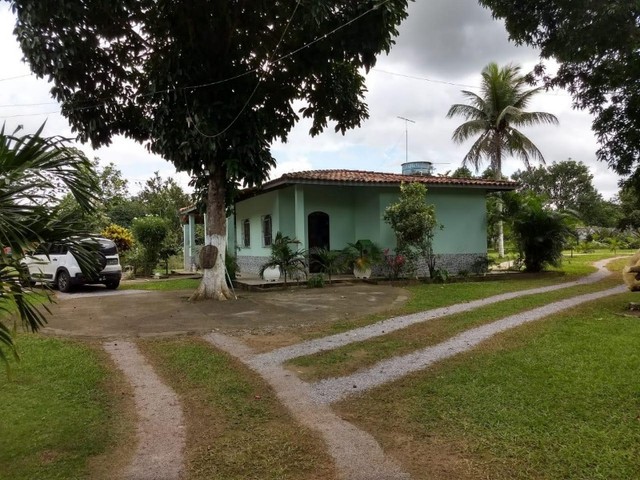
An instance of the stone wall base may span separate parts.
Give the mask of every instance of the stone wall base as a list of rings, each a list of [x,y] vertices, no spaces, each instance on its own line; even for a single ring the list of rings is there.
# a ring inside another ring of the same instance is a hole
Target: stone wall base
[[[462,271],[473,273],[478,261],[486,258],[486,253],[480,253],[450,254],[437,254],[435,267],[438,269],[444,269],[451,275],[455,275]],[[240,274],[246,274],[257,275],[262,265],[267,262],[268,257],[254,256],[245,256],[239,255],[237,259],[240,270]],[[429,277],[426,261],[423,260],[418,263],[418,275],[422,277]],[[374,276],[385,276],[384,266],[378,265],[373,270]]]

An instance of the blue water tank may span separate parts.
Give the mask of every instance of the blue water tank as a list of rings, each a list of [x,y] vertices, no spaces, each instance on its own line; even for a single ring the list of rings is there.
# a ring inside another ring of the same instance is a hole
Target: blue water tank
[[[423,161],[419,161],[415,162],[407,162],[402,164],[402,175],[421,175],[428,176],[432,175],[433,171],[433,166],[431,162]]]

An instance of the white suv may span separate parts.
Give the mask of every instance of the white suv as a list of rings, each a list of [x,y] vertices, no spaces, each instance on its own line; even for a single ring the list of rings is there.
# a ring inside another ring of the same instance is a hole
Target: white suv
[[[66,245],[59,243],[50,243],[40,245],[33,254],[25,258],[25,263],[28,267],[31,281],[47,283],[57,287],[61,292],[68,292],[75,286],[83,284],[95,284],[102,283],[109,289],[115,289],[119,286],[122,274],[122,270],[116,245],[113,241],[105,238],[94,238],[85,240],[99,242],[98,258],[100,270],[94,277],[87,277],[82,271],[76,259]]]

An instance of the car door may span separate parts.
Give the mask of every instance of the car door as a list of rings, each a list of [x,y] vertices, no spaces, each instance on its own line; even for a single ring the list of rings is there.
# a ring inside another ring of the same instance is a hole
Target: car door
[[[26,262],[32,279],[47,282],[54,282],[58,267],[65,264],[67,249],[64,245],[57,243],[43,243],[37,247],[33,254],[28,256]]]
[[[51,248],[51,244],[43,243],[38,246],[34,252],[27,255],[24,262],[27,264],[31,278],[35,280],[43,280],[45,281],[51,278],[50,269],[50,265],[49,252]]]
[[[68,249],[65,245],[58,243],[54,243],[51,247],[49,254],[50,261],[46,270],[47,278],[49,280],[55,280],[57,272],[60,267],[65,267],[67,259],[67,253]]]

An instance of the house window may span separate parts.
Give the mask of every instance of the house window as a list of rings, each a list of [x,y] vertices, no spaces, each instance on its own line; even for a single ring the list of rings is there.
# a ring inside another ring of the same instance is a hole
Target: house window
[[[249,219],[245,219],[243,222],[243,228],[242,232],[243,236],[243,243],[242,243],[244,247],[250,247],[250,223]]]
[[[271,246],[272,242],[272,220],[271,215],[267,215],[262,217],[262,226],[263,242],[263,246],[266,247]]]

